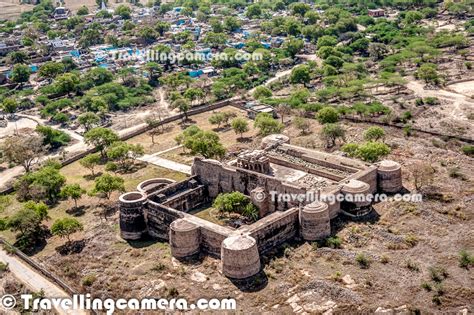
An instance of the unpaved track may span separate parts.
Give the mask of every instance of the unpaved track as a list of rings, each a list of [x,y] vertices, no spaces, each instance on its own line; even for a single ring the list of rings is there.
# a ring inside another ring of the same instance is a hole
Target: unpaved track
[[[52,298],[70,298],[70,296],[63,290],[46,278],[41,274],[33,269],[21,259],[13,255],[9,255],[2,249],[0,249],[0,261],[7,263],[10,271],[18,280],[35,292],[44,291],[45,297]],[[61,315],[87,315],[88,313],[84,311],[66,311],[60,308],[56,308],[56,311]],[[22,301],[17,301],[18,305]]]
[[[445,113],[451,118],[462,120],[468,120],[466,115],[469,111],[474,111],[474,101],[468,97],[462,94],[441,89],[425,90],[422,82],[414,80],[411,80],[407,85],[408,88],[414,92],[416,96],[424,98],[427,97],[436,97],[442,100],[446,101],[450,103],[449,110]]]

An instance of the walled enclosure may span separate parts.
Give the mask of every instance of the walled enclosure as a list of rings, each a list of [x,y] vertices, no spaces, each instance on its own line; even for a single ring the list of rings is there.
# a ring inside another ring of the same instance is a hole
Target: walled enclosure
[[[222,273],[230,278],[241,279],[253,276],[260,271],[260,255],[294,237],[299,237],[308,241],[322,240],[331,234],[330,221],[341,214],[357,217],[371,212],[370,202],[354,198],[348,203],[348,196],[372,194],[376,192],[395,193],[402,189],[401,165],[393,161],[383,161],[377,164],[369,164],[343,157],[290,145],[288,137],[281,135],[271,135],[262,140],[261,150],[243,151],[235,160],[224,163],[214,160],[195,158],[192,168],[192,176],[180,182],[163,179],[152,179],[138,184],[137,191],[124,194],[120,197],[120,223],[121,237],[127,240],[136,240],[147,234],[155,238],[169,240],[173,257],[183,259],[203,253],[221,258]],[[218,194],[236,191],[248,196],[259,209],[259,220],[249,225],[243,225],[237,229],[219,225],[194,216],[188,212],[212,201]],[[278,198],[284,194],[288,196],[306,196],[306,199],[292,198]],[[346,197],[342,202],[333,199],[336,195]]]

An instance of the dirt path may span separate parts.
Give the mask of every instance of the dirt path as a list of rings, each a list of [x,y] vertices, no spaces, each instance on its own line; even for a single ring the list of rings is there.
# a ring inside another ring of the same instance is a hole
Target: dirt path
[[[180,172],[190,175],[191,173],[191,166],[180,163],[163,158],[160,157],[155,154],[151,155],[145,155],[137,159],[139,160],[156,165],[161,167]]]
[[[14,276],[16,278],[35,292],[44,291],[45,297],[54,298],[70,298],[70,296],[63,290],[46,278],[41,274],[33,269],[27,264],[16,256],[10,256],[2,249],[0,249],[0,261],[8,263],[9,269]],[[56,310],[60,315],[85,315],[89,313],[83,311],[66,311],[58,307]],[[19,303],[22,301],[16,301]]]
[[[436,97],[449,103],[450,103],[445,113],[448,117],[461,120],[467,120],[466,109],[470,110],[474,110],[474,101],[462,94],[457,93],[449,91],[443,89],[427,90],[424,89],[424,85],[422,82],[411,79],[407,85],[408,88],[414,92],[416,96],[424,98],[427,97]]]

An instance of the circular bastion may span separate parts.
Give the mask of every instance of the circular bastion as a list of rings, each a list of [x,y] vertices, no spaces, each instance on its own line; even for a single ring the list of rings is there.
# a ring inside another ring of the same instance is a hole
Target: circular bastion
[[[355,179],[351,179],[342,186],[341,193],[344,194],[346,202],[352,204],[357,208],[368,206],[372,203],[372,200],[367,197],[371,195],[370,185],[364,182]]]
[[[380,191],[387,193],[396,193],[402,190],[403,187],[402,182],[402,176],[401,165],[395,161],[389,160],[384,160],[379,163],[377,171],[377,175],[378,187]]]
[[[243,234],[241,235],[228,236],[222,243],[221,248],[221,259],[222,271],[225,276],[235,279],[244,279],[255,275],[259,272],[261,267],[259,254],[256,241],[254,238],[248,235]]]
[[[144,208],[147,201],[147,196],[145,193],[136,191],[138,192],[131,192],[123,194],[119,197],[120,218],[119,220],[120,225],[121,237],[126,240],[136,240],[140,239],[147,230],[147,227],[145,219]]]
[[[200,250],[200,228],[195,224],[184,219],[177,219],[170,224],[169,236],[169,240],[171,251],[172,256],[179,259],[189,257],[198,254]]]
[[[306,205],[299,210],[299,214],[300,232],[302,238],[307,241],[311,241],[320,240],[325,238],[329,236],[331,232],[329,212],[329,207],[327,203],[317,201]]]
[[[168,185],[176,182],[177,181],[165,178],[154,178],[152,179],[146,180],[142,182],[137,185],[137,191],[148,194],[157,190],[163,188]]]

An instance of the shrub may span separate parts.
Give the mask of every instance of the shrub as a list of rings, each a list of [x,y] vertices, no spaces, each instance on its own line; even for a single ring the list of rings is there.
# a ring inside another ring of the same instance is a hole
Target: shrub
[[[386,144],[377,142],[368,142],[364,144],[359,146],[357,152],[357,156],[363,160],[369,162],[374,162],[380,159],[380,157],[387,155],[390,153],[390,149]]]
[[[358,263],[361,268],[366,269],[370,267],[370,263],[371,263],[370,259],[363,254],[364,253],[358,253],[355,259],[357,263]]]
[[[459,167],[453,167],[448,169],[448,173],[451,178],[455,178],[463,180],[465,180],[467,179],[466,175],[462,173]]]
[[[385,134],[385,132],[383,128],[376,126],[374,126],[369,128],[364,132],[364,136],[365,140],[370,141],[377,141],[380,139],[384,138]]]
[[[8,263],[0,262],[0,272],[3,272],[8,271]]]
[[[337,122],[339,118],[339,114],[337,110],[335,108],[331,107],[324,107],[317,113],[316,117],[318,121],[322,124],[332,123],[336,123]]]
[[[418,242],[418,240],[416,236],[412,234],[407,234],[409,235],[406,235],[404,240],[406,244],[412,247],[414,247]]]
[[[441,282],[448,277],[448,274],[445,268],[437,266],[433,267],[430,267],[429,270],[430,276],[433,281],[439,283]]]
[[[474,266],[474,256],[465,250],[461,250],[459,253],[459,266],[463,268],[467,269],[471,266]]]
[[[326,245],[332,248],[341,248],[342,240],[337,236],[333,236],[335,237],[330,237],[326,239]]]
[[[407,260],[406,263],[406,268],[407,268],[412,271],[419,272],[420,270],[420,269],[417,263],[414,262],[410,260]]]
[[[85,275],[87,276],[83,277],[82,281],[82,285],[85,286],[92,286],[93,284],[96,280],[96,276],[94,275]]]
[[[462,149],[463,153],[469,156],[474,156],[474,146],[472,145],[466,145],[462,147]]]
[[[429,292],[433,290],[432,289],[431,285],[427,282],[423,282],[421,285],[422,288]]]
[[[234,213],[238,213],[244,215],[250,219],[254,220],[258,219],[258,209],[253,205],[248,197],[243,194],[239,192],[232,192],[230,193],[223,193],[218,195],[213,204],[214,208],[221,212]]]

